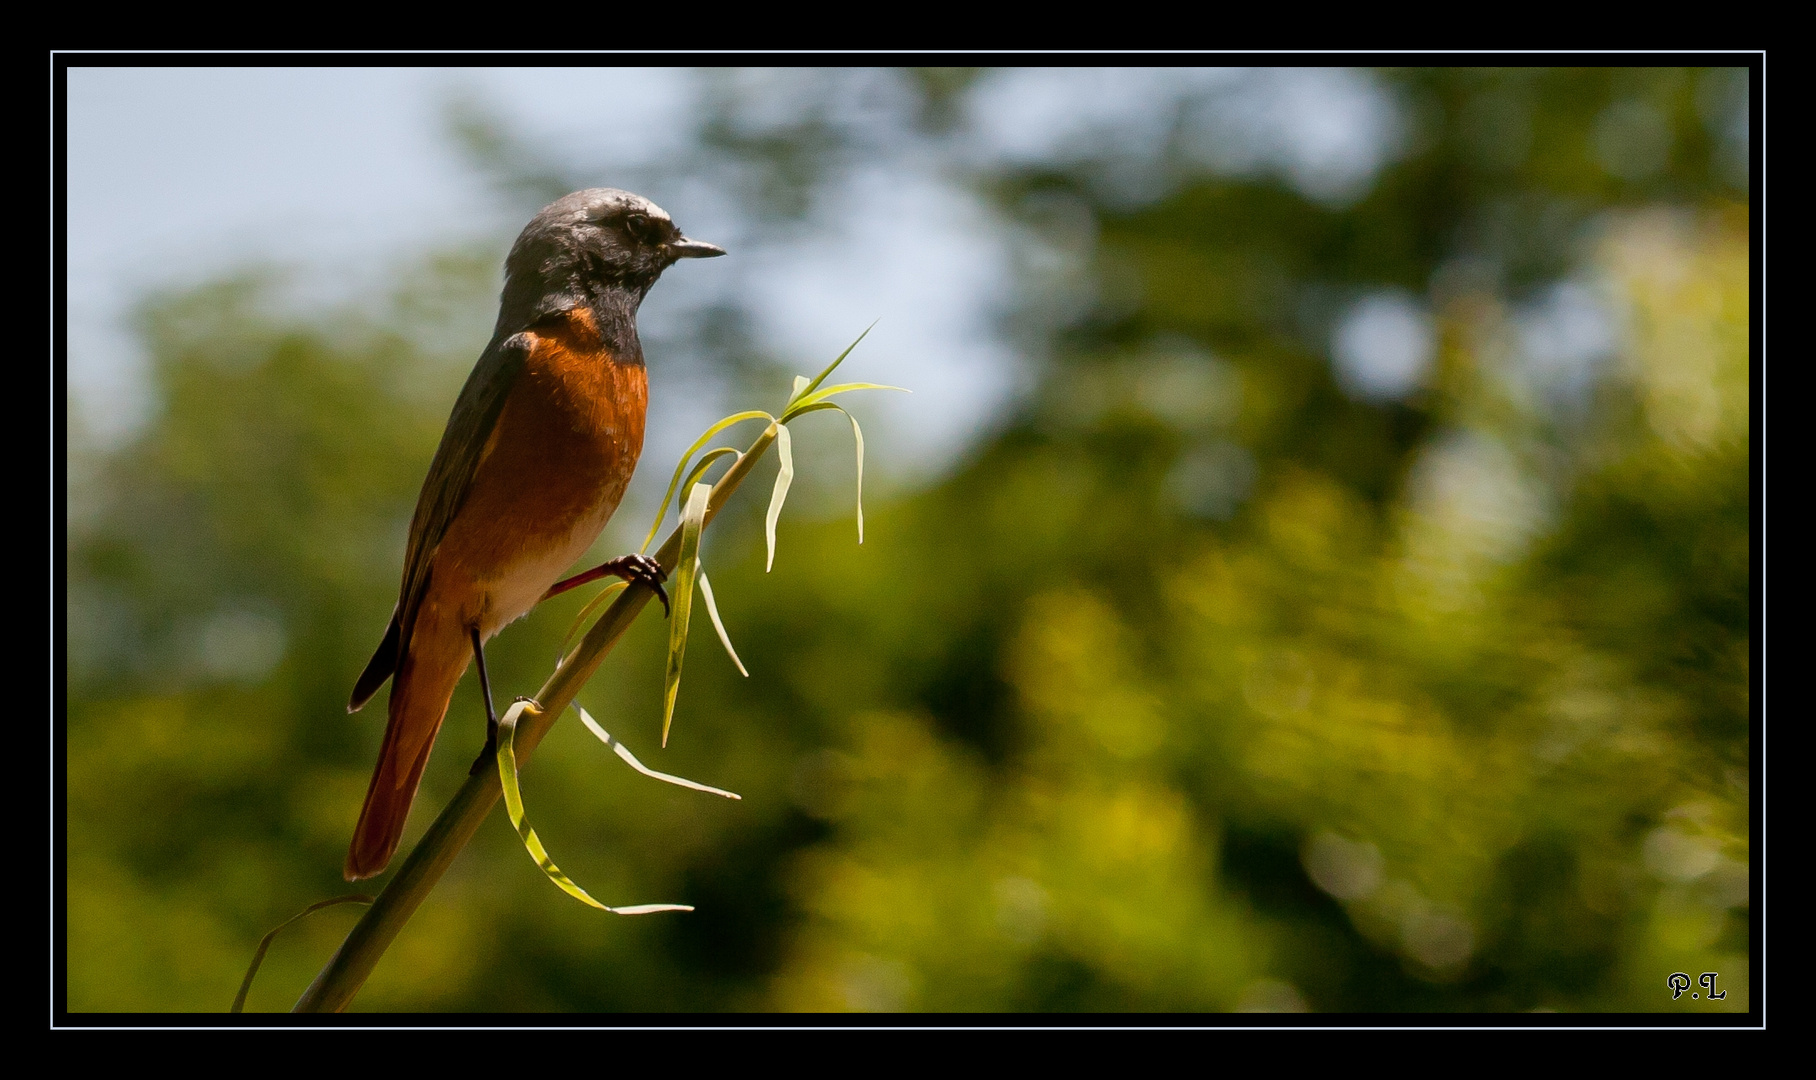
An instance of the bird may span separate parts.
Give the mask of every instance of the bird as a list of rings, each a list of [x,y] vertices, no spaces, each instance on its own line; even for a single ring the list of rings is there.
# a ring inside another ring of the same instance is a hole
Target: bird
[[[347,711],[359,711],[388,679],[393,680],[381,749],[343,869],[349,882],[378,875],[392,858],[453,693],[470,662],[477,662],[487,718],[487,742],[472,771],[485,767],[495,755],[497,724],[483,650],[485,641],[549,596],[609,574],[652,589],[668,607],[662,567],[644,555],[626,555],[564,580],[557,579],[592,546],[618,506],[641,455],[649,384],[635,316],[659,276],[679,260],[722,256],[724,248],[685,237],[668,213],[644,197],[616,188],[590,188],[559,198],[532,217],[509,251],[495,330],[457,399],[418,498],[408,534],[400,595],[384,637],[353,688]]]

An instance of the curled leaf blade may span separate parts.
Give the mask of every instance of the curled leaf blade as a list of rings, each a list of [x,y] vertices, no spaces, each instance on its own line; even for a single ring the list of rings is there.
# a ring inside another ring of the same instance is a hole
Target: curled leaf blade
[[[559,870],[525,816],[514,750],[515,725],[530,703],[521,701],[514,704],[499,721],[497,759],[501,783],[508,815],[527,851],[550,880],[568,894],[597,909],[618,915],[634,915],[665,911],[694,911],[691,905],[665,904],[652,904],[612,907],[599,902]]]
[[[808,413],[820,411],[837,411],[846,416],[852,427],[856,453],[856,511],[858,538],[858,543],[863,544],[863,524],[862,489],[864,454],[864,443],[861,429],[855,417],[837,403],[818,401],[793,410],[793,415],[798,416]]]
[[[709,466],[720,458],[730,455],[736,458],[742,456],[740,451],[729,447],[719,447],[703,455],[689,472],[682,486],[682,490],[691,491],[693,484],[697,482]]]
[[[784,422],[810,411],[825,407],[827,400],[836,395],[863,390],[886,390],[913,393],[905,388],[884,384],[863,382],[840,384],[825,388],[792,401],[781,417]]]
[[[665,747],[671,725],[684,658],[695,581],[699,570],[699,540],[711,490],[709,484],[697,483],[690,490],[682,517],[682,537],[671,600],[670,627],[664,683],[664,703],[662,743]]]
[[[606,909],[614,914],[630,916],[669,911],[693,911],[693,907],[685,905],[661,904],[646,904],[615,907]]]
[[[636,771],[651,778],[693,790],[716,795],[733,800],[741,800],[741,796],[735,793],[648,768],[637,759],[622,742],[612,736],[590,716],[584,708],[575,703],[575,707],[584,725],[620,758]]]
[[[747,410],[724,418],[710,427],[687,449],[678,462],[674,475],[654,518],[649,534],[639,550],[646,553],[660,529],[667,507],[681,485],[689,460],[717,434],[739,423],[754,419],[765,419],[775,423],[775,418],[768,413],[760,410]]]
[[[373,896],[362,894],[348,894],[313,903],[269,931],[262,937],[230,1009],[230,1013],[241,1014],[255,976],[276,936],[285,928],[318,910],[345,903],[371,904],[374,900]]]
[[[766,573],[772,570],[776,543],[776,525],[794,475],[790,433],[785,425],[778,423],[776,446],[780,466],[765,520],[765,532],[767,549]]]
[[[854,415],[841,408],[840,411],[844,413],[851,424],[854,436],[856,463],[856,522],[858,543],[862,546],[864,534],[864,522],[862,502],[862,491],[864,456],[864,444],[861,429]]]
[[[728,655],[742,675],[748,679],[749,673],[738,656],[730,641],[716,606],[716,602],[707,576],[702,566],[699,576],[699,586],[710,619],[720,640]]]

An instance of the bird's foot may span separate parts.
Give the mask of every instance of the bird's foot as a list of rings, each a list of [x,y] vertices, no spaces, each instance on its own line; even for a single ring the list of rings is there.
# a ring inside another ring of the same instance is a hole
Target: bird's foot
[[[549,588],[540,599],[547,600],[568,590],[608,576],[615,576],[633,584],[643,584],[653,590],[663,605],[666,618],[670,611],[670,599],[663,586],[668,574],[654,558],[640,554],[629,554],[608,561],[592,569],[559,582]]]
[[[492,767],[496,757],[497,749],[497,730],[495,724],[489,724],[487,741],[480,754],[469,769],[469,775],[476,775],[485,770]]]
[[[643,583],[653,590],[663,605],[665,618],[670,614],[670,599],[663,585],[667,578],[667,573],[655,559],[641,554],[629,554],[610,561],[603,566],[610,568],[609,572],[632,584]]]

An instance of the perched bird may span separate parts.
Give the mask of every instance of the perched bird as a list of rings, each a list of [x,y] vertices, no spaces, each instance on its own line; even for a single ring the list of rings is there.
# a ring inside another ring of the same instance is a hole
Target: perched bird
[[[501,308],[493,335],[460,393],[418,499],[407,544],[400,598],[385,636],[351,693],[349,713],[364,706],[388,677],[394,679],[383,743],[343,871],[349,881],[381,873],[393,854],[452,695],[470,660],[477,660],[487,715],[487,744],[473,771],[485,767],[495,749],[497,727],[482,643],[550,595],[609,573],[650,587],[667,603],[661,567],[643,555],[625,556],[563,582],[556,579],[592,545],[620,503],[641,452],[648,381],[635,321],[639,306],[662,272],[681,259],[724,255],[722,247],[685,238],[665,211],[638,195],[606,187],[573,192],[542,209],[521,232],[507,257]]]

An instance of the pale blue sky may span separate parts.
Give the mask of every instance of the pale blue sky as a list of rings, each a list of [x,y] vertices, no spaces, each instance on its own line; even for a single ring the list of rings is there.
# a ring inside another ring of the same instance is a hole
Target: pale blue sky
[[[337,68],[74,68],[69,71],[69,258],[71,386],[102,435],[126,433],[143,413],[142,357],[125,323],[132,304],[149,289],[197,282],[255,261],[302,265],[305,282],[328,300],[383,286],[401,258],[432,245],[478,239],[504,247],[519,226],[446,138],[442,109],[452,94],[475,94],[537,140],[584,139],[585,159],[633,167],[678,150],[694,86],[686,72],[669,69]],[[898,146],[855,168],[819,228],[790,243],[745,252],[737,270],[656,290],[645,310],[651,326],[692,290],[738,282],[774,352],[818,367],[873,318],[882,320],[864,348],[862,377],[912,385],[916,395],[879,401],[881,448],[929,468],[948,460],[1015,397],[1015,354],[996,336],[994,321],[1007,297],[1016,238],[937,161]],[[1393,106],[1365,74],[1345,71],[1032,70],[997,73],[981,87],[959,159],[977,163],[1069,155],[1075,147],[1118,147],[1134,161],[1153,152],[1171,103],[1193,94],[1211,104],[1200,120],[1203,164],[1233,172],[1275,171],[1314,197],[1341,201],[1364,189],[1399,139]],[[714,207],[669,205],[688,231],[716,241]]]
[[[105,428],[128,422],[138,410],[118,396],[138,394],[133,372],[140,359],[123,318],[146,289],[198,281],[251,261],[302,262],[329,280],[383,271],[389,260],[435,243],[508,234],[512,226],[443,133],[440,106],[450,92],[469,87],[556,130],[599,120],[608,96],[621,115],[658,130],[663,109],[682,105],[680,80],[628,71],[372,69],[76,68],[69,71],[69,289],[72,384],[93,403]]]
[[[79,68],[69,71],[69,287],[72,390],[99,432],[118,437],[144,416],[143,357],[127,325],[132,304],[149,289],[196,282],[257,260],[304,266],[304,281],[326,300],[378,287],[406,254],[436,244],[481,238],[503,249],[518,227],[446,138],[442,109],[452,94],[474,93],[540,141],[571,135],[584,140],[590,159],[634,166],[674,151],[691,98],[687,73],[669,69],[286,69]],[[987,326],[1007,270],[994,232],[971,197],[923,171],[897,171],[885,179],[869,174],[853,181],[859,201],[840,201],[842,244],[821,231],[781,250],[747,251],[735,278],[752,291],[775,351],[820,366],[873,318],[883,322],[867,345],[866,377],[913,383],[919,397],[878,404],[899,432],[920,432],[904,453],[942,458],[935,445],[957,445],[1005,401],[1011,388],[1006,356]],[[695,235],[716,237],[710,215],[671,205],[670,210]],[[661,320],[683,288],[664,283],[646,307],[646,321]]]

